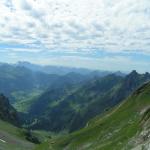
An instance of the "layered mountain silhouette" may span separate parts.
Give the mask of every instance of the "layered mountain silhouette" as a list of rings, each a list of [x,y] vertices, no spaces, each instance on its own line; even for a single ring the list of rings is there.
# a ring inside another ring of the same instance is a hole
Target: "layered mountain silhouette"
[[[85,126],[89,119],[93,117],[110,109],[122,101],[141,85],[149,80],[150,80],[150,73],[140,74],[133,70],[130,74],[125,77],[119,76],[113,74],[109,75],[102,78],[95,78],[81,85],[76,86],[71,88],[66,86],[65,88],[60,87],[58,88],[54,88],[50,89],[44,93],[33,103],[29,109],[29,115],[33,120],[37,119],[37,122],[31,125],[31,128],[41,129],[43,128],[47,130],[55,131],[68,130],[71,132]]]
[[[149,112],[150,75],[148,72],[144,74],[139,74],[134,70],[130,73],[126,75],[120,72],[107,72],[91,71],[82,69],[78,69],[73,72],[71,68],[63,68],[65,71],[58,67],[55,71],[50,67],[31,64],[25,62],[21,62],[15,65],[9,64],[0,64],[0,94],[0,107],[0,149],[5,150],[15,150],[18,148],[24,150],[28,149],[31,150],[76,150],[80,149],[99,150],[133,149],[133,150],[145,148],[147,150],[149,147],[149,127],[150,120],[149,118],[150,110]],[[55,74],[49,73],[50,70],[56,73]],[[36,147],[35,144],[43,143]],[[63,133],[68,133],[64,137]],[[53,134],[58,137],[53,138]]]

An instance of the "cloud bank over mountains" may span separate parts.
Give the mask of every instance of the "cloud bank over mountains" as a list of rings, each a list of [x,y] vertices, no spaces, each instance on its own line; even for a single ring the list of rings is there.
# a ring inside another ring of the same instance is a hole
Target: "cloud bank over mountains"
[[[28,55],[28,57],[36,53],[47,56],[47,54],[57,57],[61,55],[62,58],[71,56],[86,59],[84,58],[97,59],[101,58],[101,60],[106,59],[106,53],[108,58],[115,57],[112,59],[124,60],[124,56],[129,56],[129,54],[143,55],[150,55],[150,0],[95,0],[97,1],[89,0],[78,0],[74,1],[70,0],[0,0],[0,53],[10,55],[10,58]],[[126,59],[132,60],[132,56],[131,56]],[[143,59],[145,63],[147,60]]]

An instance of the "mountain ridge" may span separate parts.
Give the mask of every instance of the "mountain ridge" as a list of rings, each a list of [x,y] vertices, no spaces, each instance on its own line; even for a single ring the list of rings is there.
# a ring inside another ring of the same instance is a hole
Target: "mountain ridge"
[[[125,77],[118,76],[114,74],[109,75],[102,78],[95,78],[89,81],[77,88],[71,90],[70,87],[64,91],[60,89],[44,92],[39,99],[31,107],[29,112],[32,117],[32,114],[36,115],[32,118],[37,118],[38,122],[30,127],[39,129],[44,127],[45,129],[54,131],[58,132],[64,129],[69,129],[69,132],[72,132],[79,129],[79,128],[84,127],[89,119],[112,108],[123,100],[146,81],[150,80],[150,74],[146,73],[147,74],[139,74],[135,71],[133,71]],[[40,111],[38,108],[40,105]]]
[[[135,91],[126,99],[121,103],[103,116],[100,116],[92,119],[87,126],[82,129],[72,133],[72,134],[53,139],[46,143],[37,147],[36,150],[69,150],[71,149],[76,150],[132,150],[139,150],[143,149],[148,150],[150,147],[150,94],[149,96],[150,90],[150,82],[146,82]],[[44,149],[43,148],[44,144],[45,145]]]

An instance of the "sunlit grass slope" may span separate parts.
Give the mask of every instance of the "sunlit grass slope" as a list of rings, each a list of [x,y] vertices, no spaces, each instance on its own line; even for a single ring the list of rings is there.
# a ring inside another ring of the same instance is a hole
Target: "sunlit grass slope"
[[[141,140],[138,141],[139,138],[142,132],[146,129],[148,129],[143,133],[150,133],[149,131],[149,124],[148,122],[147,124],[147,119],[149,123],[150,116],[150,83],[146,83],[125,100],[118,106],[109,112],[107,113],[102,117],[98,116],[90,121],[85,128],[82,129],[69,135],[60,137],[55,139],[53,139],[39,146],[36,150],[119,150],[124,149],[128,150],[133,148],[145,142],[143,137],[141,136]],[[147,136],[146,140],[148,140],[149,135],[143,135],[143,136]]]

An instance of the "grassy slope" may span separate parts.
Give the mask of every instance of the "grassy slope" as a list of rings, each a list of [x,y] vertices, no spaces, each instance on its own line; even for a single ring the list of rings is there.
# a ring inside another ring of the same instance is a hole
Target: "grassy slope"
[[[47,92],[42,95],[39,99],[39,101],[35,102],[31,108],[31,113],[30,111],[30,115],[37,114],[36,118],[40,120],[31,127],[36,127],[43,128],[43,127],[52,131],[57,131],[68,130],[72,132],[73,131],[84,126],[89,119],[103,111],[110,106],[107,102],[104,102],[104,99],[108,101],[112,99],[110,95],[116,92],[121,83],[122,79],[123,78],[113,75],[109,75],[109,76],[102,78],[97,78],[93,79],[82,85],[71,88],[61,89],[54,89]],[[42,109],[37,109],[40,107]],[[96,106],[98,105],[99,107]]]
[[[133,144],[129,144],[132,139],[142,130],[141,122],[141,118],[142,118],[141,112],[150,105],[150,83],[146,84],[139,89],[135,92],[126,100],[113,110],[110,112],[104,115],[104,117],[97,117],[89,122],[87,127],[84,128],[67,136],[63,136],[59,138],[50,140],[49,142],[43,143],[39,148],[38,146],[36,150],[64,150],[62,149],[69,150],[110,150],[131,149],[132,145]]]
[[[0,139],[1,139],[7,142],[4,142],[0,141],[0,149],[3,150],[32,150],[34,148],[34,144],[30,143],[31,142],[26,141],[22,130],[6,122],[0,120]]]
[[[32,104],[36,101],[38,96],[42,94],[43,91],[41,90],[35,90],[37,89],[33,90],[32,91],[27,93],[27,92],[20,91],[16,92],[14,92],[10,95],[15,99],[15,103],[13,105],[14,107],[17,111],[27,113],[28,111],[28,110]]]

